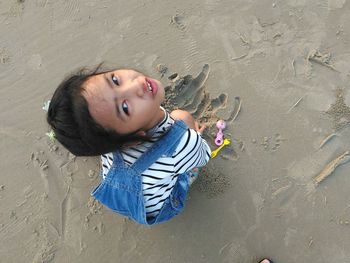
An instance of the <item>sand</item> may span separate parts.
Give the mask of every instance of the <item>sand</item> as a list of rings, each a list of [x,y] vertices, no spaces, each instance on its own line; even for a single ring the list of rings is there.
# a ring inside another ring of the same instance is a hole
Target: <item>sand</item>
[[[254,262],[264,256],[272,257],[275,262],[348,262],[350,257],[350,214],[349,181],[350,161],[339,165],[317,185],[314,180],[336,158],[350,149],[350,94],[349,89],[350,67],[350,0],[229,1],[207,0],[178,1],[46,0],[0,0],[0,170],[0,262],[153,262]],[[184,107],[210,126],[205,135],[214,150],[215,121],[219,118],[229,121],[224,135],[233,142],[221,151],[203,171],[203,177],[193,184],[184,212],[171,222],[150,228],[138,225],[109,211],[90,198],[90,191],[98,184],[99,158],[76,158],[47,136],[49,131],[42,108],[64,76],[75,69],[85,66],[92,67],[103,61],[110,67],[133,67],[161,80],[167,88],[167,107]]]

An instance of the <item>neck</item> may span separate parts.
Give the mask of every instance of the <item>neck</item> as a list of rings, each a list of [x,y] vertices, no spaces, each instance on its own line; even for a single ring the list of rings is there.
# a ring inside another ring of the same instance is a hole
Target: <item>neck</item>
[[[147,131],[153,128],[164,119],[165,115],[165,113],[163,109],[161,108],[159,108],[159,110],[158,114],[156,114],[149,126],[144,130]]]
[[[161,108],[159,108],[159,113],[157,117],[154,125],[153,126],[153,127],[159,123],[164,119],[165,115],[165,113],[163,109]]]

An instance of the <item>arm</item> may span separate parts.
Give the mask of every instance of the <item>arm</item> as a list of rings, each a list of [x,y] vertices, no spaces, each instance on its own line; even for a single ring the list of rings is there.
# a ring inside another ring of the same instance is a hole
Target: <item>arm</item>
[[[205,165],[209,161],[210,157],[211,151],[208,144],[200,135],[206,127],[203,125],[201,128],[189,112],[182,110],[175,110],[169,115],[176,120],[182,120],[188,125],[189,129],[184,135],[181,140],[172,157],[175,159],[175,165],[174,167],[175,173],[182,173],[190,170],[195,167],[200,167]]]
[[[191,170],[192,168],[204,166],[209,161],[210,157],[211,151],[207,142],[203,139],[199,133],[192,129],[188,129],[188,131],[184,134],[179,143],[175,151],[172,156],[174,159],[174,171],[176,174],[185,172]]]

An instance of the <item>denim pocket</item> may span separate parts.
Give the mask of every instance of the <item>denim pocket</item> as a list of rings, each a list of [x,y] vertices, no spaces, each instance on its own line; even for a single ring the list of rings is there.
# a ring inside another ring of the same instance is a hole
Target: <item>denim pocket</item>
[[[171,206],[175,211],[180,212],[184,207],[184,205],[186,198],[187,193],[179,183],[177,186],[177,187],[174,188],[169,198],[169,202]]]
[[[105,181],[102,181],[94,190],[91,194],[92,196],[105,206],[112,210],[112,211],[116,212],[125,216],[129,216],[130,214],[130,210],[128,205],[126,201],[128,193],[124,191],[119,191],[115,188]]]
[[[187,194],[189,187],[189,182],[187,173],[185,173],[180,175],[176,184],[175,185],[173,190],[168,199],[164,202],[163,206],[154,223],[155,224],[170,220],[172,218],[177,215],[183,210],[185,203]]]

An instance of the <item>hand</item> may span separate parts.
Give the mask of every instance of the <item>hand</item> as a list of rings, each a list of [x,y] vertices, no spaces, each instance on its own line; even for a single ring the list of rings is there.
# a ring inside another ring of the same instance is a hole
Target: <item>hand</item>
[[[206,128],[206,125],[205,124],[201,124],[201,126],[196,120],[194,124],[195,125],[195,129],[198,133],[203,134],[203,132]]]

